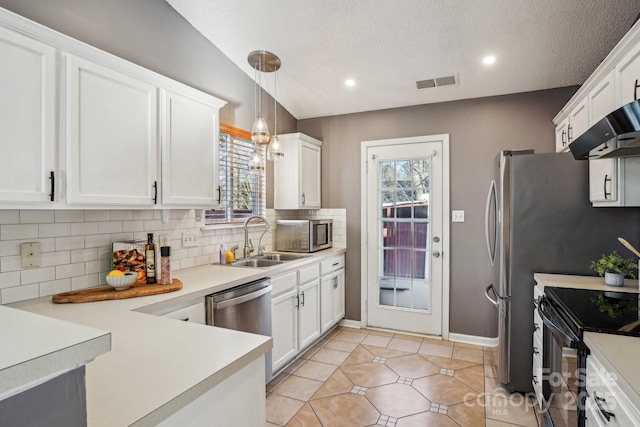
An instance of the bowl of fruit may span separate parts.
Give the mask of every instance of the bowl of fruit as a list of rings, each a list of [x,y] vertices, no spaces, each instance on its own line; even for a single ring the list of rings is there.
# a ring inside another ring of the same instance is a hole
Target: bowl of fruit
[[[123,272],[119,270],[112,270],[106,277],[107,284],[111,286],[117,290],[124,290],[130,288],[137,280],[137,273],[133,272]]]

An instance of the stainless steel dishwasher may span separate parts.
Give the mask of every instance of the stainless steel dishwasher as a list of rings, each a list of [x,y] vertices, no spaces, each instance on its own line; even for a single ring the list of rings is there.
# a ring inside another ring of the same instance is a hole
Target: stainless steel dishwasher
[[[223,291],[206,296],[206,323],[209,325],[272,337],[271,300],[271,282],[269,278],[264,278]],[[267,384],[272,378],[272,351],[265,353],[265,378]]]

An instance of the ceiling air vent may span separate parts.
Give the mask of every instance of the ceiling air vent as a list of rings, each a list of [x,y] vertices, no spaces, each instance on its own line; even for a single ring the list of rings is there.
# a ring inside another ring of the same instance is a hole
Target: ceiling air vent
[[[422,89],[438,87],[457,84],[457,80],[455,75],[450,76],[442,77],[439,78],[429,79],[415,82],[418,89]]]

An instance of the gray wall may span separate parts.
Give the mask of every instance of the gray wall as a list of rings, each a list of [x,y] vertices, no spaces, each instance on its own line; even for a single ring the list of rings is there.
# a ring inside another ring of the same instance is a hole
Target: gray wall
[[[347,318],[357,320],[361,318],[360,235],[360,141],[437,134],[450,134],[450,191],[451,209],[465,210],[465,222],[451,224],[450,332],[489,337],[497,337],[497,321],[496,310],[485,298],[483,293],[490,280],[490,271],[486,253],[484,230],[484,211],[488,186],[493,174],[493,159],[501,149],[533,148],[538,152],[551,152],[555,150],[553,118],[578,88],[571,87],[528,93],[378,111],[298,121],[298,130],[323,141],[322,200],[324,208],[347,208],[347,271],[346,312]]]
[[[0,0],[0,6],[62,33],[166,76],[213,95],[228,102],[219,115],[222,123],[249,131],[254,118],[254,82],[163,0]],[[281,106],[278,110],[279,133],[296,132],[296,119]],[[273,99],[267,95],[263,112],[269,124],[273,123]],[[272,189],[272,170],[268,167],[267,188]],[[272,191],[268,190],[267,206],[272,206]]]

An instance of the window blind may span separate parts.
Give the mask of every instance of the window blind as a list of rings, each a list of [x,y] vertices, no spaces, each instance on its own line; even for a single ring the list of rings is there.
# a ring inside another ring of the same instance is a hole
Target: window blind
[[[251,172],[249,168],[249,161],[255,145],[252,141],[243,139],[221,131],[219,141],[219,179],[221,203],[218,209],[206,210],[205,215],[205,223],[214,223],[237,222],[242,221],[252,215],[259,214],[264,215],[266,211],[266,186],[265,171],[257,172]],[[264,159],[265,147],[260,145],[259,149]]]

